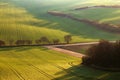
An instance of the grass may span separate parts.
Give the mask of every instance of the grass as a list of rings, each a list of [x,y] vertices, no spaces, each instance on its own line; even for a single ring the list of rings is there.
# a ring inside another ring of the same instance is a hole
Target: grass
[[[33,40],[38,39],[42,36],[44,36],[48,37],[51,42],[53,40],[51,39],[59,38],[61,42],[65,42],[64,41],[63,37],[67,34],[69,34],[73,35],[73,41],[71,42],[86,42],[97,41],[100,39],[104,39],[113,40],[120,39],[120,35],[118,34],[111,33],[104,31],[98,29],[94,27],[84,23],[76,22],[76,21],[65,18],[56,17],[48,14],[47,15],[47,11],[52,10],[68,11],[72,9],[73,7],[73,5],[70,6],[71,3],[73,3],[74,2],[66,3],[62,4],[62,5],[59,3],[53,4],[51,3],[47,4],[46,2],[42,1],[40,2],[44,4],[38,5],[41,3],[32,2],[30,1],[29,3],[30,5],[27,4],[27,1],[24,2],[24,5],[22,1],[16,1],[12,0],[14,1],[8,1],[11,3],[5,2],[8,4],[2,3],[0,3],[2,5],[7,5],[6,7],[4,6],[0,9],[1,12],[0,12],[2,19],[3,20],[0,20],[1,31],[0,32],[0,39],[4,40],[8,43],[9,39],[15,40],[20,39],[28,39]],[[91,15],[86,13],[86,15],[91,16]],[[69,5],[65,7],[64,7],[65,5]],[[11,35],[16,34],[13,36]],[[55,6],[58,5],[57,7]],[[72,12],[75,13],[77,12]],[[9,21],[8,19],[9,17]],[[34,6],[31,6],[32,5]],[[61,6],[63,7],[60,7]],[[37,9],[39,10],[36,10]]]
[[[65,54],[50,50],[46,49],[47,48],[37,47],[16,47],[12,48],[0,48],[0,80],[36,80],[72,80],[91,80],[99,78],[107,80],[120,79],[119,74],[120,76],[120,73],[118,72],[110,72],[97,70],[83,66],[82,65],[76,66],[77,65],[80,63],[81,63],[81,59],[69,56]]]
[[[50,3],[45,2],[47,1],[42,1],[39,3],[38,4],[36,0],[35,2],[30,1],[29,3],[30,5],[27,4],[28,1],[26,1],[25,0],[24,5],[22,1],[16,1],[10,2],[20,7],[24,8],[35,17],[38,19],[41,19],[49,22],[48,24],[44,24],[43,28],[44,27],[45,27],[58,30],[64,31],[76,36],[80,36],[79,37],[83,39],[79,40],[79,42],[92,41],[97,41],[99,39],[104,39],[113,40],[120,39],[120,38],[119,34],[110,33],[102,30],[100,30],[90,25],[86,25],[88,24],[78,22],[65,18],[56,17],[51,15],[47,14],[47,11],[54,10],[66,12],[71,12],[73,11],[74,14],[77,12],[72,10],[73,9],[78,5],[76,3],[80,4],[80,1],[77,2],[77,0],[72,2],[73,1],[71,1],[67,3],[57,2],[53,0],[52,1],[54,2]],[[89,10],[84,16],[91,16],[90,14],[86,14],[89,13]],[[81,1],[81,5],[83,2],[85,1]],[[99,12],[97,9],[95,12]],[[42,26],[36,25],[40,27]],[[110,11],[109,9],[108,12]],[[92,2],[94,2],[93,0]],[[104,12],[103,14],[105,14]],[[106,15],[108,15],[107,13]],[[94,17],[96,17],[95,15]],[[98,17],[100,17],[99,15]],[[32,5],[34,6],[31,6]],[[39,10],[36,10],[37,9]],[[118,21],[119,23],[119,20]],[[50,23],[52,24],[49,24]]]
[[[118,34],[114,34],[103,31],[97,29],[92,26],[82,23],[77,22],[69,19],[52,16],[48,14],[47,13],[48,10],[53,10],[68,11],[74,8],[76,4],[77,6],[81,3],[76,3],[80,0],[75,0],[74,5],[72,0],[69,2],[68,0],[66,1],[70,3],[61,3],[61,1],[55,2],[57,0],[51,0],[54,2],[52,3],[45,2],[48,0],[42,0],[44,1],[39,0],[35,0],[35,2],[29,0],[20,1],[14,0],[9,0],[9,4],[7,0],[2,0],[0,1],[4,1],[4,3],[0,3],[0,14],[1,19],[0,20],[0,39],[7,41],[11,39],[17,40],[18,39],[27,39],[34,40],[39,38],[42,36],[46,36],[51,40],[55,38],[59,38],[62,42],[63,40],[63,36],[67,34],[70,34],[74,36],[73,38],[74,38],[73,42],[82,42],[95,41],[101,38],[103,39],[107,39],[111,40],[120,39],[120,35]],[[13,48],[0,48],[0,80],[49,80],[53,79],[66,80],[91,80],[101,78],[99,79],[112,80],[119,80],[120,78],[120,73],[118,72],[115,73],[111,72],[97,70],[86,67],[81,65],[77,66],[75,66],[81,63],[81,59],[76,58],[54,51],[39,47],[15,47]],[[85,4],[82,0],[81,4]],[[36,2],[38,1],[42,1],[40,3]]]
[[[60,30],[58,30],[50,28],[48,27],[53,26],[54,26],[58,24],[59,23],[51,23],[48,21],[42,19],[38,19],[33,16],[27,12],[24,8],[16,7],[13,5],[2,3],[0,3],[2,7],[1,9],[0,7],[0,17],[3,19],[0,19],[0,39],[6,41],[8,43],[9,40],[15,40],[13,41],[20,40],[33,40],[33,41],[38,39],[43,36],[45,36],[52,42],[53,39],[58,39],[61,41],[59,42],[64,42],[64,36],[70,34],[72,35],[71,33],[58,29]],[[83,37],[75,35],[73,35],[73,36],[74,40],[71,42],[77,42],[85,40],[86,41],[92,41],[92,39],[87,39]]]
[[[100,22],[110,23],[119,25],[120,17],[119,12],[120,14],[120,10],[119,9],[111,8],[92,8],[90,9],[82,10],[78,10],[68,11],[68,13],[72,14],[74,16],[79,18],[86,19],[96,20]]]

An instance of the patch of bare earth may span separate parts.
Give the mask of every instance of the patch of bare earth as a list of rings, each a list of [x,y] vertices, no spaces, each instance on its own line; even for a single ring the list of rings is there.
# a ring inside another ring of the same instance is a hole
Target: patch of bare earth
[[[56,51],[66,54],[68,54],[68,55],[80,58],[86,55],[83,55],[85,54],[75,52],[68,50],[60,48],[58,48],[51,46],[45,46],[46,48]]]

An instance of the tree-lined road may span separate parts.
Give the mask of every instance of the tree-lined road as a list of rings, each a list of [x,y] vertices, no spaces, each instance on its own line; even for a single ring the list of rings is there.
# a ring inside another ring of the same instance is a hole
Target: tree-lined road
[[[82,45],[80,46],[91,45],[99,43],[97,42],[90,42],[88,43],[80,43],[70,44],[60,45],[56,45],[44,46],[45,47],[52,50],[60,52],[66,54],[76,57],[80,58],[84,56],[85,56],[85,55],[81,53],[75,52],[68,50],[60,48],[58,47],[67,46],[75,46]]]
[[[68,50],[60,48],[61,47],[65,46],[63,47],[71,46],[84,46],[97,44],[100,42],[89,42],[87,43],[81,43],[69,44],[59,45],[55,45],[43,46],[45,47],[52,50],[60,52],[66,54],[76,57],[80,58],[86,55],[82,54],[84,53],[80,53]],[[114,41],[109,41],[112,42],[116,42]]]

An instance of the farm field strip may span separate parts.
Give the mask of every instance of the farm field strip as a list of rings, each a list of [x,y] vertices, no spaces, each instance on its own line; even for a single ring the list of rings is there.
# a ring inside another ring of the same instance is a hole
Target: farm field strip
[[[43,70],[37,67],[31,63],[27,61],[23,60],[20,59],[19,55],[12,55],[15,56],[18,60],[19,61],[20,61],[30,67],[35,70],[49,79],[51,79],[49,80],[56,78],[54,76],[49,74]],[[39,57],[38,57],[39,59],[46,63],[46,62],[50,64],[49,62]],[[34,54],[35,53],[28,52],[31,54],[33,54],[33,55],[33,56],[37,57],[37,55],[34,55]],[[12,54],[12,53],[11,52],[11,54]],[[29,56],[29,55],[28,54],[28,56]],[[53,66],[53,65],[52,64],[52,66]]]
[[[9,8],[7,5],[5,8],[1,8],[0,10],[3,17],[4,21],[0,21],[2,23],[1,26],[3,26],[5,28],[5,32],[2,31],[2,27],[0,27],[0,32],[2,32],[0,38],[0,39],[4,40],[8,43],[9,40],[14,40],[14,43],[17,40],[23,39],[28,40],[33,40],[33,44],[35,40],[40,38],[40,37],[44,36],[48,37],[51,42],[52,42],[52,40],[57,38],[58,40],[59,38],[60,42],[64,42],[64,36],[68,34],[69,34],[73,35],[73,39],[74,38],[72,42],[79,42],[96,41],[98,40],[98,36],[103,39],[103,38],[107,39],[111,39],[112,40],[120,37],[119,35],[111,34],[113,33],[108,33],[104,31],[101,31],[97,29],[93,28],[90,27],[92,26],[83,23],[79,23],[75,21],[63,18],[54,17],[50,15],[48,15],[46,11],[54,9],[52,7],[48,8],[44,8],[46,9],[44,10],[40,8],[40,12],[36,12],[41,14],[37,15],[37,14],[35,15],[33,14],[30,9],[28,9],[24,6],[17,5],[17,8],[16,6],[12,6],[11,7],[12,1],[10,5],[8,2]],[[21,14],[23,16],[18,16]],[[7,14],[7,16],[3,15],[6,14]],[[67,7],[67,11],[69,12]],[[93,34],[96,33],[97,31],[97,34]],[[33,8],[32,6],[31,10]],[[9,20],[6,19],[10,18],[9,19]],[[89,28],[88,29],[88,30],[85,29]],[[84,29],[85,31],[82,30]],[[62,10],[61,8],[60,10]],[[3,9],[5,10],[2,10]],[[10,12],[7,12],[8,11]],[[24,21],[21,21],[22,20]],[[79,26],[80,25],[82,26]],[[74,27],[76,28],[73,28]],[[8,34],[10,35],[7,35]]]
[[[67,54],[75,57],[81,58],[85,55],[84,54],[75,52],[68,50],[64,49],[51,46],[47,46],[47,48],[53,50]]]
[[[50,62],[40,56],[39,57],[37,53],[35,53],[35,56],[30,50],[30,52],[28,51],[29,54],[25,55],[24,55],[20,52],[21,53],[17,52],[19,53],[14,53],[13,51],[9,51],[9,53],[5,53],[9,55],[10,55],[11,53],[13,58],[14,56],[15,60],[14,59],[9,61],[6,61],[2,59],[4,63],[2,64],[7,65],[8,65],[9,69],[20,79],[18,80],[25,80],[23,79],[27,80],[27,78],[26,74],[28,75],[29,73],[24,74],[26,73],[23,73],[27,71],[26,70],[32,71],[35,70],[35,72],[38,71],[36,72],[40,74],[37,76],[43,75],[44,79],[46,76],[48,79],[49,80],[53,79],[57,76],[54,75],[54,72],[50,72],[48,71],[52,71],[46,67],[48,66],[44,67],[41,65],[32,64],[34,63],[34,59],[31,63],[31,61],[28,61],[27,57],[24,61],[24,59],[25,58],[21,59],[22,55],[23,57],[28,56],[28,58],[31,56],[36,57],[37,63],[39,63],[39,64],[44,62],[45,63],[50,67],[56,71],[64,71],[62,70],[68,67],[71,67],[69,66],[67,61],[64,61],[64,64],[65,62],[67,66],[65,68],[59,65],[60,64],[61,64],[61,62],[57,64],[55,62],[51,62],[50,60]],[[67,58],[65,59],[69,59],[69,56],[68,58],[66,54],[66,56],[64,55],[53,53],[53,56],[57,56],[61,55],[60,57],[64,59]],[[52,54],[48,52],[46,55],[49,54],[51,55]],[[26,71],[25,69],[25,71],[23,71],[25,67]],[[21,66],[17,65],[20,64],[21,64]],[[65,71],[64,74],[67,74]],[[37,60],[40,59],[40,61]],[[37,52],[39,51],[38,49]],[[17,64],[15,63],[18,62]],[[8,63],[10,64],[5,64]],[[52,52],[51,50],[50,52]],[[1,57],[1,53],[0,55]],[[63,64],[63,61],[62,63]],[[20,68],[17,68],[18,67]],[[18,70],[19,69],[21,70]]]
[[[23,76],[15,69],[10,65],[8,64],[9,69],[11,69],[11,72],[12,70],[14,74],[21,80],[25,80]]]
[[[119,22],[120,18],[119,13],[120,10],[119,9],[107,8],[96,8],[92,9],[82,10],[78,11],[80,10],[76,11],[75,10],[73,11],[66,11],[66,13],[68,13],[74,16],[75,17],[79,18],[86,19],[96,20],[101,23],[108,23],[112,24],[117,25],[119,26]],[[110,13],[112,14],[109,14]]]
[[[34,65],[25,61],[19,59],[19,61],[20,61],[28,66],[32,69],[36,70],[38,72],[49,79],[53,79],[54,77],[51,75],[42,70]],[[27,80],[25,79],[24,79],[20,73],[13,68],[11,67],[13,71],[13,73],[14,71],[16,75],[17,73],[17,76],[22,80]],[[21,79],[21,78],[22,78],[23,79]]]
[[[64,42],[63,37],[68,34],[70,33],[59,30],[52,29],[46,28],[46,26],[49,27],[49,25],[47,26],[48,25],[41,26],[44,23],[49,23],[46,21],[41,19],[37,19],[31,15],[23,8],[17,7],[16,9],[15,7],[10,5],[9,7],[6,6],[5,8],[1,8],[0,11],[0,13],[3,18],[3,20],[0,20],[0,39],[6,41],[7,45],[9,41],[10,40],[14,40],[14,42],[17,40],[33,40],[33,44],[34,42],[34,40],[38,39],[43,36],[47,37],[52,43],[52,40],[57,38],[58,39],[62,42]],[[41,24],[40,26],[36,26],[36,25],[33,26],[34,23],[38,23]],[[18,16],[21,14],[23,16]],[[9,21],[8,19],[9,17]],[[52,24],[51,22],[50,24]],[[52,34],[53,33],[55,34]]]
[[[98,79],[98,78],[102,79],[107,78],[111,75],[113,74],[106,72],[104,72],[87,68],[80,68],[83,66],[76,66],[81,64],[81,59],[76,58],[54,51],[50,50],[46,48],[34,47],[18,47],[14,48],[0,48],[0,69],[3,72],[0,72],[0,74],[7,74],[5,71],[7,71],[3,68],[8,68],[7,72],[9,73],[9,78],[13,80],[15,79],[12,79],[14,75],[16,79],[17,80],[29,80],[27,79],[34,80],[40,79],[47,80],[52,80],[50,79],[56,80],[60,77],[64,75],[75,76],[75,79],[85,80],[94,79]],[[10,80],[6,78],[6,76],[0,76],[1,77],[2,77],[1,80],[3,79]],[[86,76],[87,72],[86,73],[87,69],[89,74],[90,73],[92,73]],[[3,65],[7,67],[3,67],[1,64],[5,64]],[[70,69],[68,68],[72,68],[73,67],[74,69]],[[61,74],[56,74],[60,72]],[[85,72],[81,71],[84,70],[85,70]],[[62,80],[66,80],[64,79],[59,79]],[[75,69],[77,71],[75,71],[73,70]],[[95,73],[98,72],[97,74]],[[11,74],[12,76],[10,76]]]

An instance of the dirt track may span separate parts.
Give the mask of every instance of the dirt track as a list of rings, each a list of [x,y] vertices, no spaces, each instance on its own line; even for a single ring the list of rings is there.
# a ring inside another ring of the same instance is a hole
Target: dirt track
[[[62,45],[58,45],[44,46],[44,47],[52,50],[60,52],[66,54],[76,57],[80,58],[84,56],[85,56],[85,55],[81,53],[75,52],[68,50],[60,48],[57,47],[64,46],[73,46],[77,45],[75,46],[80,45],[82,46],[94,44],[98,44],[98,42],[91,42],[89,43],[82,43],[70,44]],[[112,42],[116,42],[114,41],[109,41]]]
[[[83,7],[75,8],[75,10],[82,10],[92,8],[120,8],[120,5],[99,5],[97,6],[87,6]]]
[[[58,48],[51,46],[45,46],[46,48],[60,52],[62,52],[62,53],[70,55],[76,57],[80,58],[86,55],[83,55],[85,54],[74,52],[69,50]]]

